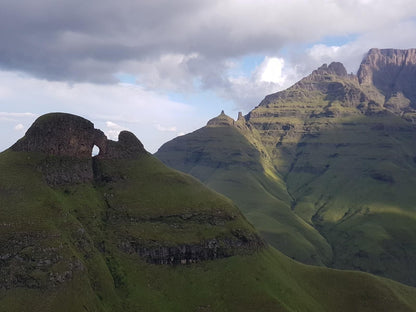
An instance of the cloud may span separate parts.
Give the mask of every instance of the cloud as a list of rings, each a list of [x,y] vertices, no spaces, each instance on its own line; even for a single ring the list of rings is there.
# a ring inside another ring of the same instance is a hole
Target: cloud
[[[67,111],[90,119],[107,130],[106,120],[127,128],[139,135],[145,132],[145,146],[152,150],[181,131],[185,133],[205,123],[207,116],[198,112],[199,107],[173,101],[163,95],[172,92],[187,94],[199,92],[213,93],[227,103],[232,102],[235,107],[246,112],[258,104],[265,95],[286,88],[325,62],[342,61],[349,71],[355,72],[364,53],[371,47],[388,47],[407,48],[416,46],[415,26],[416,4],[415,0],[345,0],[341,1],[329,0],[259,0],[255,2],[246,0],[209,0],[98,1],[2,0],[0,5],[0,110],[34,114],[25,116],[0,115],[0,121],[7,130],[19,123],[27,125],[38,115],[52,111]],[[242,69],[238,75],[232,69],[241,66],[241,60],[248,55],[260,55],[265,57],[257,66]],[[177,125],[177,131],[161,131],[155,128],[156,123],[169,130],[165,125]],[[2,134],[2,144],[9,144],[14,137]],[[119,83],[124,78],[128,77],[129,83]],[[349,38],[344,42],[338,42],[337,38]],[[215,105],[208,101],[205,106]]]
[[[297,71],[295,66],[290,65],[288,67],[284,58],[276,56],[265,56],[259,65],[254,68],[251,72],[247,74],[237,69],[241,65],[237,62],[229,65],[233,70],[239,72],[239,74],[230,74],[223,79],[223,82],[219,84],[214,88],[218,95],[234,102],[237,109],[246,113],[255,106],[268,94],[282,90],[288,87],[294,83],[299,79],[300,75]]]
[[[332,45],[320,43],[312,45],[311,47],[303,51],[291,54],[292,58],[289,61],[292,67],[297,66],[299,74],[306,75],[324,63],[329,63],[335,61],[339,61],[343,63],[348,72],[356,73],[358,69],[362,59],[369,49],[374,47],[381,48],[392,48],[407,49],[416,47],[416,38],[413,31],[416,27],[416,19],[411,19],[400,22],[394,25],[387,25],[383,28],[377,29],[358,35],[352,40],[340,45]]]
[[[83,81],[105,83],[116,82],[114,74],[118,72],[137,74],[149,63],[157,67],[143,70],[153,85],[159,79],[166,82],[164,77],[175,77],[174,73],[180,73],[178,81],[183,84],[182,78],[190,74],[200,76],[209,82],[210,69],[230,58],[236,58],[252,53],[276,54],[283,46],[315,42],[325,37],[375,31],[389,27],[416,15],[416,3],[412,0],[399,0],[394,2],[383,0],[376,1],[362,0],[337,1],[317,0],[311,1],[295,0],[279,1],[263,0],[255,1],[211,0],[194,1],[190,0],[118,1],[86,1],[77,0],[60,2],[21,0],[4,0],[0,5],[0,58],[0,64],[4,69],[24,71],[45,79],[78,82]]]
[[[79,115],[92,121],[96,127],[105,131],[110,138],[117,139],[118,131],[127,129],[135,133],[149,151],[154,152],[160,145],[176,136],[176,132],[164,132],[158,131],[154,128],[154,124],[167,125],[178,125],[177,131],[187,133],[206,124],[206,117],[198,109],[178,101],[171,100],[167,97],[146,89],[140,86],[127,84],[103,85],[84,83],[69,84],[62,82],[52,82],[22,75],[12,72],[0,72],[0,84],[9,94],[7,99],[0,99],[0,108],[5,109],[9,108],[11,112],[0,112],[0,150],[7,148],[15,142],[22,134],[17,131],[10,132],[17,124],[30,125],[36,117],[48,112],[65,112]]]
[[[261,74],[260,80],[266,82],[272,82],[281,85],[285,82],[286,78],[282,73],[283,68],[285,63],[283,58],[271,57],[266,57],[262,65],[263,65],[261,69],[262,73]]]
[[[168,127],[161,126],[160,124],[156,124],[155,126],[158,131],[167,132],[175,132],[177,131],[177,127],[176,126]]]
[[[117,141],[119,133],[124,130],[129,130],[120,125],[111,121],[106,121],[106,131],[104,131],[108,139]]]
[[[0,112],[0,117],[15,118],[30,117],[34,117],[37,115],[32,113],[26,112],[26,113],[8,112]]]
[[[19,131],[21,131],[25,128],[23,124],[17,124],[14,128],[14,130]]]

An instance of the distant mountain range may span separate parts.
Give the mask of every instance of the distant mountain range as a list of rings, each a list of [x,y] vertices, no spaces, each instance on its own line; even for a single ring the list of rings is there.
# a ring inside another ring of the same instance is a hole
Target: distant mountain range
[[[167,165],[193,175],[210,187],[232,199],[267,242],[292,258],[305,263],[336,268],[360,270],[391,278],[410,285],[416,286],[416,49],[403,50],[391,49],[371,49],[364,58],[356,75],[348,74],[341,63],[325,64],[286,90],[269,95],[256,107],[245,116],[239,115],[236,121],[222,113],[208,122],[207,126],[187,135],[176,138],[162,146],[155,155]]]
[[[231,200],[209,189],[192,177],[167,167],[147,152],[133,133],[122,131],[117,142],[109,140],[89,121],[77,116],[60,113],[53,113],[39,117],[22,138],[0,156],[0,311],[14,312],[83,311],[117,312],[126,311],[329,311],[416,311],[416,289],[393,281],[361,272],[341,271],[301,264],[288,258],[264,242]],[[253,178],[240,197],[258,196],[249,187],[277,188],[276,193],[269,193],[271,202],[280,200],[282,207],[293,202],[285,187],[284,179],[275,173],[272,161],[263,150],[252,145],[257,137],[250,137],[251,130],[241,118],[241,129],[228,117],[222,115],[210,123],[211,138],[222,137],[224,143],[221,152],[228,153],[227,164],[221,159],[207,159],[204,153],[194,153],[193,160],[208,164],[205,170],[223,172],[225,185],[228,179]],[[396,175],[386,179],[384,171],[375,171],[370,179],[387,183],[397,183]],[[299,216],[298,222],[320,239],[320,233]],[[396,212],[407,213],[407,222],[413,222],[411,212],[403,209]],[[100,148],[99,156],[91,157],[94,144]],[[322,228],[326,230],[326,214],[322,212]],[[226,178],[229,172],[240,172],[240,176]],[[296,227],[286,226],[278,231],[288,232]],[[375,213],[370,210],[356,213],[365,216]],[[265,215],[264,220],[273,220],[274,215]],[[279,213],[280,206],[269,206],[274,209]],[[292,215],[299,209],[294,204]],[[208,167],[215,161],[216,168]],[[405,222],[397,217],[394,222]],[[410,233],[412,229],[401,227]]]

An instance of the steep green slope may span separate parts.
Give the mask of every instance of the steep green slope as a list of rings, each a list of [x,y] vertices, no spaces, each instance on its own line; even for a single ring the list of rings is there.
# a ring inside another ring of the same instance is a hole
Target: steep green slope
[[[138,140],[131,133],[121,132],[118,142],[107,141],[87,121],[75,116],[63,114],[52,114],[40,118],[21,141],[0,155],[0,286],[0,311],[272,311],[414,311],[416,290],[392,281],[357,272],[344,272],[302,265],[263,244],[232,202],[220,195],[206,188],[194,179],[166,167],[144,150]],[[94,158],[85,156],[95,143],[100,145],[100,155]],[[44,131],[53,130],[50,139],[44,138]]]
[[[382,275],[413,285],[416,281],[414,262],[416,258],[415,197],[414,193],[416,164],[414,160],[416,149],[413,143],[416,139],[415,126],[386,109],[381,96],[374,91],[370,93],[367,87],[362,88],[354,77],[337,74],[329,68],[322,68],[287,90],[268,97],[250,113],[249,120],[260,133],[264,145],[276,155],[274,163],[284,175],[288,191],[294,199],[292,206],[294,213],[316,228],[327,240],[334,250],[331,266],[339,268],[357,269]],[[278,119],[269,115],[278,114]]]
[[[416,164],[415,127],[411,120],[415,110],[409,91],[409,82],[404,83],[393,80],[403,74],[410,79],[416,62],[413,49],[408,53],[398,50],[376,50],[370,51],[359,72],[359,77],[348,74],[341,63],[324,65],[288,89],[268,96],[242,120],[226,125],[222,124],[216,135],[208,133],[208,126],[186,136],[180,137],[162,146],[156,155],[168,165],[192,174],[207,184],[236,201],[250,221],[258,228],[265,239],[289,256],[306,263],[324,264],[331,267],[347,269],[356,269],[381,275],[412,285],[416,285],[416,271],[414,265],[416,257],[415,197],[414,193]],[[241,137],[225,144],[223,135],[229,132],[230,127],[248,140],[254,152],[260,155],[249,168],[243,161],[231,172],[218,167],[214,176],[198,170],[203,166],[200,160],[188,156],[193,151],[204,151],[206,159],[221,159],[221,163],[227,163],[230,155],[244,148]],[[268,190],[280,190],[280,202],[268,203],[268,194],[257,186],[259,181],[268,180]],[[371,76],[380,80],[381,73],[387,77],[383,81],[383,86],[394,85],[392,93],[377,89],[379,82],[372,83]],[[244,172],[245,176],[231,192],[231,181],[237,172]],[[291,247],[286,248],[284,236],[290,237]],[[279,180],[268,179],[268,172],[272,172]],[[258,212],[264,213],[263,218],[255,218]],[[223,149],[224,145],[230,147],[226,154]],[[255,181],[246,175],[260,177]],[[279,232],[279,236],[268,235]],[[310,245],[305,249],[306,240]]]
[[[321,265],[328,262],[332,255],[331,249],[325,240],[312,226],[294,214],[291,209],[291,198],[281,177],[270,164],[270,160],[265,152],[261,153],[262,146],[260,140],[254,135],[249,136],[250,130],[240,121],[233,124],[225,124],[217,121],[222,118],[223,114],[209,122],[207,126],[192,133],[175,139],[165,144],[155,155],[168,165],[182,171],[193,175],[210,187],[233,199],[248,219],[268,242],[283,252],[305,263]]]

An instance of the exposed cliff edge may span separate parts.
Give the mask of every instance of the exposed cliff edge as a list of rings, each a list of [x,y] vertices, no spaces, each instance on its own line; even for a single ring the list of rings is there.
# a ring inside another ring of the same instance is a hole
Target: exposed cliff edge
[[[100,158],[134,158],[146,152],[142,144],[135,135],[127,131],[120,132],[119,138],[118,142],[108,140],[104,133],[100,129],[95,129],[93,123],[79,116],[65,113],[49,113],[38,118],[27,131],[24,137],[14,144],[11,149],[15,151],[38,152],[46,154],[49,156],[59,156],[83,159],[91,159],[93,146],[96,145],[100,148]]]
[[[94,145],[99,146],[100,152],[97,158],[104,159],[133,159],[147,153],[142,144],[135,135],[127,131],[120,132],[118,141],[108,140],[104,133],[100,129],[95,129],[93,123],[81,117],[75,115],[64,113],[49,113],[38,118],[27,131],[24,137],[15,143],[10,149],[14,151],[35,152],[44,154],[48,156],[39,164],[38,169],[42,172],[47,183],[52,186],[75,183],[82,183],[94,180],[92,149]]]
[[[391,98],[398,97],[403,97],[408,99],[407,104],[416,109],[416,49],[409,49],[405,50],[395,49],[378,49],[372,48],[364,58],[361,64],[357,74],[360,84],[365,85],[374,85],[385,97],[386,104]]]

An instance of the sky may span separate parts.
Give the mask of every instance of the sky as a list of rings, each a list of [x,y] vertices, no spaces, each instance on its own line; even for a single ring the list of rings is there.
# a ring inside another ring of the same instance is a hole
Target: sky
[[[121,130],[131,130],[142,142],[148,151],[155,152],[164,143],[179,135],[191,132],[203,126],[223,110],[234,119],[240,110],[245,115],[268,94],[285,89],[323,64],[338,60],[344,64],[348,72],[356,73],[362,58],[370,48],[416,48],[416,0],[258,0],[254,1],[242,0],[93,0],[1,0],[0,8],[0,151],[7,148],[23,135],[37,117],[48,112],[65,112],[79,115],[90,120],[113,141]]]

